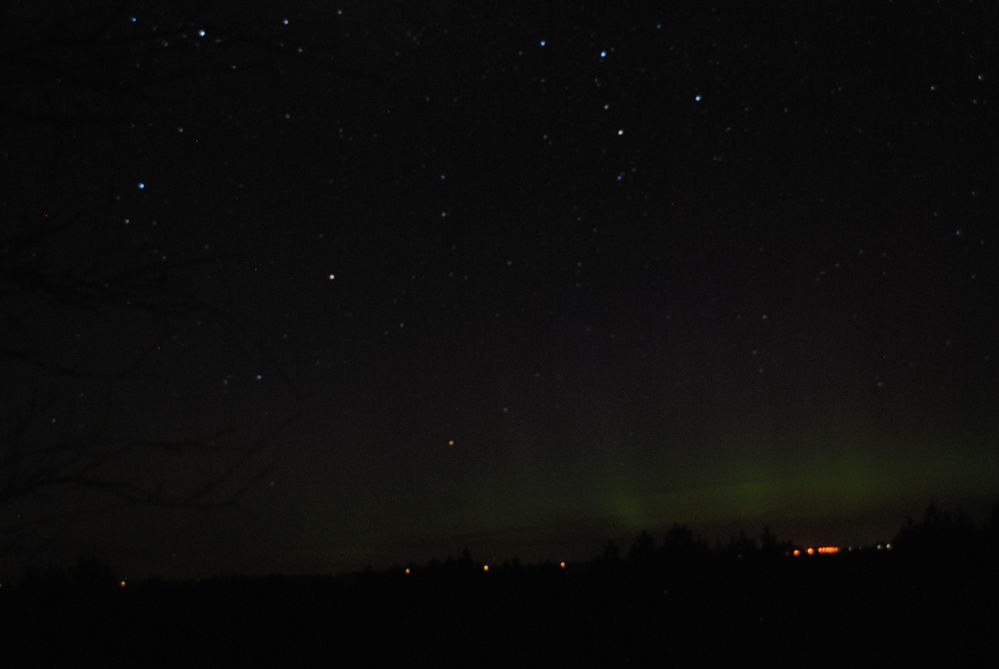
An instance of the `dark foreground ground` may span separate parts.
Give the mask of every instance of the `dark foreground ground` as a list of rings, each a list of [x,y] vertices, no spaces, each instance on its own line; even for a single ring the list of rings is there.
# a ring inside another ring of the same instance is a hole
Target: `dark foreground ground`
[[[992,555],[947,554],[930,557],[874,550],[861,553],[745,560],[712,558],[694,565],[608,561],[566,566],[492,567],[488,573],[472,562],[346,577],[226,579],[184,583],[147,582],[118,587],[71,586],[40,581],[0,590],[4,666],[77,666],[98,661],[100,666],[226,667],[231,666],[643,666],[745,664],[806,665],[833,661],[862,666],[881,663],[944,661],[945,666],[995,666],[999,629],[999,575]]]

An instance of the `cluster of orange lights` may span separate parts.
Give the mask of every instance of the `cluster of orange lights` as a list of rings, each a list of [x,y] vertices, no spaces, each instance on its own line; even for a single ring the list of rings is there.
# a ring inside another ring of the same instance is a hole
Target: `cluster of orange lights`
[[[816,553],[823,554],[835,554],[840,552],[840,548],[836,546],[822,546],[817,548],[809,547],[804,551],[808,556],[815,555]],[[802,554],[802,550],[798,549],[794,549],[792,553],[794,557],[798,557]]]

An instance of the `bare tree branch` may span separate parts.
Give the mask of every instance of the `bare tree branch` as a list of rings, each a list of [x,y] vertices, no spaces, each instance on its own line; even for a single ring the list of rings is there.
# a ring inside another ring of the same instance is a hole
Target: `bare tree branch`
[[[165,437],[158,434],[122,436],[111,390],[123,384],[158,380],[150,370],[151,348],[121,345],[117,359],[84,350],[65,355],[51,349],[53,336],[38,331],[39,324],[82,318],[82,328],[134,328],[151,324],[165,332],[181,324],[206,321],[217,327],[222,344],[250,362],[267,365],[298,405],[295,384],[271,351],[247,334],[255,329],[230,311],[209,302],[184,280],[194,272],[239,258],[239,254],[188,252],[150,260],[149,254],[106,233],[121,197],[114,189],[114,165],[108,165],[107,184],[81,198],[57,197],[72,190],[58,178],[64,169],[65,138],[81,132],[129,133],[137,118],[160,119],[177,95],[175,85],[200,81],[232,71],[232,61],[239,59],[241,71],[285,58],[292,64],[318,68],[345,78],[381,84],[380,77],[338,64],[336,56],[321,48],[292,48],[250,23],[221,26],[199,21],[198,2],[189,9],[171,7],[175,19],[158,27],[129,28],[130,2],[116,2],[44,19],[10,36],[0,48],[0,115],[8,129],[51,132],[51,154],[32,158],[41,165],[40,183],[56,184],[47,209],[40,213],[27,196],[0,212],[0,371],[18,370],[35,388],[30,396],[3,404],[0,414],[0,508],[69,495],[96,493],[124,504],[200,509],[229,506],[258,486],[274,467],[261,464],[264,454],[298,418],[295,410],[246,441],[233,426],[224,425],[199,436]],[[130,470],[130,460],[163,456],[176,463],[211,459],[213,463],[198,480],[152,482]],[[8,538],[65,519],[66,514],[42,514],[14,521],[0,520],[0,537]],[[211,39],[195,49],[197,30],[205,30]],[[73,252],[77,243],[86,243],[88,253]],[[76,388],[87,388],[86,403]]]

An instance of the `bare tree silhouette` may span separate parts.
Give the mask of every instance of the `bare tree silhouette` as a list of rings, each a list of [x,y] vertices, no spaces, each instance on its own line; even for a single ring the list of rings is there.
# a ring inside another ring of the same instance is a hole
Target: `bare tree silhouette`
[[[378,79],[337,64],[328,49],[291,47],[254,22],[213,24],[200,14],[202,3],[176,3],[144,25],[132,14],[131,3],[115,1],[62,11],[30,4],[5,7],[0,52],[0,112],[5,185],[0,202],[0,371],[5,386],[0,415],[0,509],[68,492],[93,491],[124,503],[195,507],[230,504],[268,471],[256,457],[290,425],[296,413],[277,417],[248,440],[230,425],[183,437],[126,434],[118,428],[112,395],[123,383],[159,383],[165,370],[151,370],[150,359],[177,328],[210,323],[215,336],[256,364],[269,366],[284,393],[294,396],[296,388],[267,349],[250,335],[251,328],[231,310],[203,297],[192,277],[196,269],[224,262],[230,257],[211,249],[181,249],[176,253],[158,253],[156,236],[119,235],[122,173],[113,148],[81,164],[79,151],[127,143],[154,122],[170,121],[171,104],[183,91],[196,92],[201,84],[236,68],[261,67],[282,58],[297,67],[320,67],[346,78]],[[138,455],[212,461],[200,477],[185,475],[183,483],[137,474],[138,468],[124,464]],[[5,512],[0,522],[0,537],[14,537],[53,518]],[[208,38],[213,48],[199,47]],[[246,472],[251,461],[258,471]]]

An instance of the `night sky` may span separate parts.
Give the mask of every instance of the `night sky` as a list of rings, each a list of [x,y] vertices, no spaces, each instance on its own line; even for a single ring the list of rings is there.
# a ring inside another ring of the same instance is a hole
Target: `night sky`
[[[130,575],[340,571],[471,552],[488,559],[589,559],[605,542],[686,522],[711,541],[770,525],[782,539],[843,545],[887,539],[932,499],[976,512],[999,495],[999,279],[996,7],[992,3],[784,2],[711,7],[708,3],[313,2],[258,13],[241,3],[88,3],[89,10],[19,1],[3,9],[0,354],[3,378],[1,455],[77,443],[107,454],[86,476],[133,483],[134,489],[38,479],[27,490],[0,488],[1,527],[16,529],[2,567],[93,552]],[[50,455],[1,472],[13,482]]]

